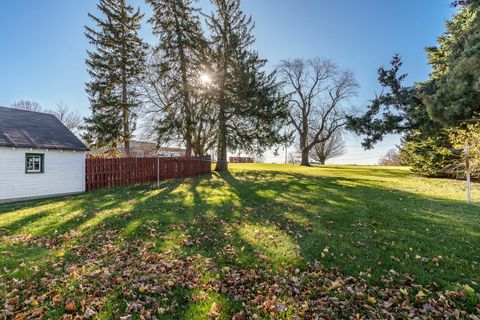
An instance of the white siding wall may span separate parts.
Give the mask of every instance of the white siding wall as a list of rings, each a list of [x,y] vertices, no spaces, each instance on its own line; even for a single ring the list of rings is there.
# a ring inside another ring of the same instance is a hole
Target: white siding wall
[[[35,197],[61,194],[81,192],[85,191],[85,152],[80,152],[49,150],[10,148],[0,147],[0,201],[8,199]],[[44,154],[44,173],[32,174],[25,173],[25,153],[40,153]]]

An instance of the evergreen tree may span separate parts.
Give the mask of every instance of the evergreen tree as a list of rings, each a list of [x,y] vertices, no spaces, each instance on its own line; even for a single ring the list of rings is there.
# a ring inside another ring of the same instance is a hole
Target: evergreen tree
[[[97,6],[103,17],[97,17],[91,14],[88,15],[96,25],[96,29],[86,26],[86,35],[94,50],[88,52],[87,66],[91,79],[87,84],[86,90],[90,99],[92,114],[90,118],[85,119],[87,132],[85,136],[88,142],[97,147],[106,147],[115,148],[119,142],[123,142],[126,155],[130,152],[129,143],[135,127],[136,109],[139,105],[136,85],[144,70],[145,50],[145,45],[139,37],[138,32],[143,14],[126,3],[126,0],[101,0]]]
[[[447,31],[438,39],[439,47],[428,49],[430,61],[435,71],[432,75],[432,80],[428,82],[429,91],[423,96],[423,100],[431,117],[447,126],[455,126],[462,122],[478,117],[480,113],[480,13],[477,1],[469,1],[447,24]]]
[[[426,49],[433,70],[428,81],[412,86],[404,86],[402,83],[407,75],[398,75],[402,63],[398,56],[394,57],[391,69],[379,68],[379,80],[382,86],[387,89],[385,93],[375,98],[364,115],[359,117],[350,117],[349,122],[349,128],[359,134],[367,135],[362,145],[367,148],[371,148],[376,142],[381,141],[386,134],[395,133],[403,134],[401,154],[403,162],[412,167],[413,172],[428,176],[447,176],[452,174],[452,168],[458,165],[461,161],[460,154],[449,138],[453,131],[460,129],[462,125],[459,121],[454,121],[455,129],[446,129],[440,122],[445,116],[436,116],[432,96],[438,95],[438,86],[450,72],[451,62],[456,60],[462,53],[470,33],[472,21],[475,15],[470,7],[463,7],[447,24],[447,31],[438,40],[439,46]],[[452,108],[443,111],[453,120]]]
[[[416,131],[404,137],[402,141],[400,156],[402,160],[402,164],[412,167],[412,172],[421,175],[431,177],[446,177],[452,174],[452,170],[461,160],[459,152],[454,149],[449,139],[449,131],[440,128],[437,132],[428,134],[422,132]]]
[[[392,58],[390,70],[382,67],[378,71],[378,80],[383,89],[383,93],[372,100],[366,113],[358,117],[354,116],[348,116],[347,127],[352,131],[360,135],[366,136],[362,144],[367,150],[373,148],[374,144],[382,140],[385,135],[389,134],[410,133],[416,130],[420,130],[426,132],[440,127],[431,120],[421,100],[422,87],[416,86],[404,86],[403,83],[407,75],[399,73],[402,63],[400,56],[396,55]]]
[[[399,73],[402,63],[400,57],[396,54],[392,60],[390,69],[380,68],[378,72],[379,76],[379,82],[386,91],[372,100],[366,113],[359,117],[350,117],[348,125],[350,129],[358,134],[366,135],[363,145],[367,148],[371,148],[376,142],[381,141],[386,134],[395,133],[406,133],[421,132],[423,136],[434,134],[443,128],[439,122],[447,122],[455,118],[455,107],[451,105],[443,109],[439,103],[445,91],[441,87],[451,73],[452,61],[457,61],[462,55],[468,43],[474,23],[478,15],[473,7],[462,7],[458,13],[453,16],[452,20],[447,22],[447,31],[438,40],[439,46],[426,49],[433,70],[428,81],[412,86],[404,86],[403,83],[407,75]],[[458,84],[457,92],[453,87],[450,94],[455,95],[460,92],[465,93],[464,99],[468,99],[469,95],[462,89],[469,90],[473,87],[460,85],[463,77],[459,76],[455,81],[448,81],[451,85]],[[475,65],[470,66],[474,72]],[[467,1],[473,3],[477,0]],[[465,0],[463,6],[467,5]],[[459,113],[465,115],[464,111]]]
[[[429,117],[426,107],[422,102],[422,97],[428,89],[428,85],[420,84],[413,86],[407,86],[401,85],[407,75],[398,75],[401,64],[400,58],[396,55],[392,62],[392,69],[379,68],[379,80],[383,87],[387,89],[382,95],[376,97],[371,103],[366,113],[359,117],[349,117],[348,128],[358,134],[366,136],[362,144],[366,149],[373,148],[374,144],[382,140],[385,135],[393,133],[403,134],[401,150],[402,164],[411,166],[413,172],[421,175],[433,177],[444,177],[452,173],[451,169],[460,159],[449,139],[449,131]],[[438,69],[434,67],[433,75],[440,71],[442,66],[438,65]]]
[[[154,15],[149,21],[153,26],[153,32],[160,40],[156,50],[160,55],[161,62],[158,66],[159,75],[164,78],[166,90],[170,91],[172,99],[167,102],[170,108],[159,121],[157,129],[160,136],[181,134],[186,144],[186,157],[191,156],[193,142],[195,134],[196,122],[194,102],[198,102],[196,83],[195,82],[199,75],[202,59],[206,45],[198,15],[198,10],[192,6],[193,0],[146,0],[153,7]]]
[[[286,139],[281,133],[281,129],[285,125],[288,114],[286,99],[281,93],[274,74],[268,74],[263,70],[267,61],[259,58],[258,53],[252,50],[251,47],[255,40],[252,34],[253,24],[252,17],[247,17],[240,8],[240,0],[212,0],[216,10],[215,14],[207,18],[207,22],[211,32],[214,78],[214,98],[218,113],[218,123],[217,162],[215,171],[227,171],[227,149],[253,151],[254,146],[261,146],[265,148],[282,142]]]

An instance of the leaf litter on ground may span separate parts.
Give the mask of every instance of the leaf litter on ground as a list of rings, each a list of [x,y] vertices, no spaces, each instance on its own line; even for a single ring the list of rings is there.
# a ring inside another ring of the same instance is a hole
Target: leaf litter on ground
[[[153,244],[140,240],[117,242],[119,231],[105,231],[99,234],[91,235],[88,241],[76,242],[70,240],[81,235],[75,232],[47,237],[17,236],[9,238],[5,236],[3,241],[51,249],[64,253],[48,263],[48,268],[31,268],[31,276],[24,279],[0,278],[2,286],[0,294],[0,319],[41,319],[60,312],[63,319],[95,319],[108,305],[110,297],[118,295],[125,305],[114,310],[112,317],[128,320],[134,316],[141,319],[158,319],[159,315],[174,314],[180,307],[178,301],[172,298],[178,288],[222,295],[241,304],[241,310],[228,310],[216,301],[212,303],[206,316],[216,319],[227,313],[227,318],[239,319],[278,318],[300,319],[369,318],[375,319],[424,318],[478,319],[476,315],[480,314],[480,304],[468,309],[466,300],[474,298],[478,302],[480,297],[468,284],[453,291],[439,291],[436,285],[423,286],[416,284],[410,276],[391,271],[381,279],[380,285],[370,284],[369,272],[362,273],[357,277],[345,276],[338,270],[325,270],[319,262],[310,262],[301,270],[297,268],[274,270],[267,267],[268,260],[260,256],[257,268],[218,267],[214,260],[197,254],[178,258],[170,252],[157,252]],[[191,238],[183,242],[183,246],[191,246],[199,240]],[[77,262],[65,258],[66,254],[81,257]],[[225,252],[237,255],[233,247],[227,246]],[[68,248],[61,246],[69,242]],[[194,299],[205,299],[199,295]]]

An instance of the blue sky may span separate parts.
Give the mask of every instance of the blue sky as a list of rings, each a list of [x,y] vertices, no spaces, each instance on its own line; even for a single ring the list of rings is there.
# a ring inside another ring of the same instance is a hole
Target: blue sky
[[[393,53],[397,52],[402,55],[409,82],[426,80],[430,70],[424,48],[435,44],[436,37],[444,31],[444,21],[450,17],[453,11],[449,6],[450,0],[369,0],[365,1],[353,0],[243,0],[242,7],[246,13],[252,14],[256,23],[255,34],[257,41],[255,47],[261,55],[269,60],[269,67],[273,68],[281,59],[318,56],[331,59],[341,67],[351,69],[355,74],[360,85],[359,96],[351,101],[352,105],[362,109],[378,90],[376,71],[380,65],[387,65]],[[90,24],[87,12],[96,13],[96,0],[16,0],[3,2],[0,14],[0,105],[8,106],[16,100],[27,99],[36,101],[46,108],[53,108],[60,100],[86,116],[89,112],[89,104],[84,89],[88,77],[84,63],[88,46],[84,33],[84,25]],[[348,154],[331,163],[375,163],[379,156],[398,144],[399,140],[397,136],[388,137],[373,150],[366,152],[360,146],[361,139],[352,135],[347,135]],[[149,27],[146,23],[141,35],[147,42],[155,43],[156,39],[151,35]],[[142,0],[130,0],[133,5],[141,7],[147,18],[152,13]],[[208,0],[200,0],[198,4],[210,13],[211,7]],[[274,156],[268,155],[268,161],[275,161]]]

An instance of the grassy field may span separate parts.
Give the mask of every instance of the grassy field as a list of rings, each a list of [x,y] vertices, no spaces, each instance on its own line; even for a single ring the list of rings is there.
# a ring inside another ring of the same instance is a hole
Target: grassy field
[[[479,313],[480,267],[480,206],[465,204],[464,182],[438,179],[426,179],[411,175],[408,169],[353,166],[302,167],[286,165],[231,165],[231,173],[164,182],[159,188],[144,186],[102,191],[55,199],[0,205],[0,310],[6,315],[38,315],[47,318],[60,318],[65,314],[104,319],[131,315],[135,318],[229,318],[244,319],[256,314],[262,318],[309,317],[316,312],[310,304],[321,297],[328,300],[328,307],[324,311],[334,318],[357,313],[369,317],[375,312],[404,312],[408,318],[408,309],[436,308],[443,295],[464,312]],[[349,308],[334,305],[346,300]],[[480,189],[474,186],[474,197],[478,198]],[[298,284],[301,294],[294,290],[291,283]]]

